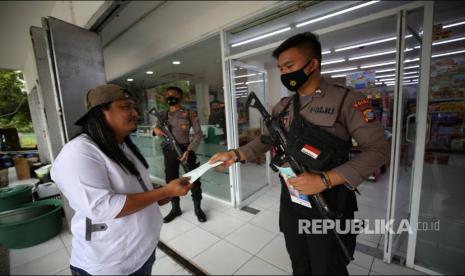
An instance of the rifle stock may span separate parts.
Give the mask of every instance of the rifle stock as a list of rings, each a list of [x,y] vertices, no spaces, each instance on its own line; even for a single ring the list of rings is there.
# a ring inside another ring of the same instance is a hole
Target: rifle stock
[[[183,153],[169,127],[167,120],[164,119],[155,107],[151,108],[148,113],[154,116],[158,119],[160,127],[165,134],[166,134],[165,138],[168,143],[172,146],[176,153],[178,160],[182,157]],[[186,173],[190,171],[191,169],[189,165],[186,161],[181,161],[181,165]]]

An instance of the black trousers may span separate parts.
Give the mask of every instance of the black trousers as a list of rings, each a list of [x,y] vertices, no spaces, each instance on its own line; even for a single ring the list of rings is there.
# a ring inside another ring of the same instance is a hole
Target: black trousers
[[[330,229],[326,234],[315,234],[299,233],[299,219],[311,220],[312,218],[319,219],[322,217],[314,212],[317,212],[314,206],[309,216],[305,216],[295,210],[292,202],[283,202],[283,196],[281,196],[281,203],[279,219],[280,230],[284,235],[286,247],[291,260],[293,272],[294,275],[348,275],[347,267],[348,263],[335,239]],[[356,239],[356,235],[352,234],[345,234],[340,236],[352,256],[355,249]],[[355,212],[349,212],[343,215],[342,220],[353,219]],[[283,188],[281,193],[288,192],[287,188]]]
[[[164,161],[165,169],[165,179],[167,183],[175,179],[179,178],[179,172],[180,162],[177,157],[175,150],[169,145],[165,145],[163,148]],[[201,182],[199,180],[195,181],[191,191],[193,201],[200,201],[202,198]],[[196,154],[191,151],[188,157],[187,163],[188,163],[191,169],[197,168],[198,166],[196,159]],[[188,144],[181,144],[180,147],[183,152],[187,150]],[[175,201],[179,201],[179,197],[173,197],[172,200]]]

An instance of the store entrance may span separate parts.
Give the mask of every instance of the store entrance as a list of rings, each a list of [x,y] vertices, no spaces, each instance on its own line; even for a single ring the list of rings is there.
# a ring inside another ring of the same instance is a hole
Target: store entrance
[[[414,49],[414,42],[409,34],[407,39],[411,45],[405,55],[405,67],[403,84],[408,91],[404,100],[399,100],[394,84],[397,72],[396,66],[397,62],[396,49],[398,42],[398,15],[392,15],[361,24],[349,24],[345,27],[334,31],[323,33],[318,33],[322,47],[322,76],[326,81],[351,87],[357,92],[367,96],[374,108],[376,114],[385,131],[385,139],[392,143],[393,129],[397,101],[401,109],[406,109],[409,102],[407,98],[415,98],[418,79],[418,49]],[[394,176],[389,161],[373,171],[369,178],[359,188],[361,195],[357,196],[359,209],[356,213],[356,218],[368,220],[373,230],[375,220],[385,220],[388,214],[390,181]],[[276,104],[281,98],[292,94],[280,84],[280,75],[276,61],[272,58],[270,50],[242,58],[242,62],[262,67],[266,70],[267,103],[270,108]],[[410,194],[410,183],[409,179],[412,163],[413,144],[406,144],[402,187],[398,192],[398,200],[402,202],[402,212],[397,213],[404,217],[408,217]],[[379,233],[372,234],[359,234],[357,241],[359,251],[379,258],[383,257],[384,235]],[[357,143],[354,139],[350,157],[355,157],[360,151]],[[405,137],[406,128],[399,128],[403,132]]]

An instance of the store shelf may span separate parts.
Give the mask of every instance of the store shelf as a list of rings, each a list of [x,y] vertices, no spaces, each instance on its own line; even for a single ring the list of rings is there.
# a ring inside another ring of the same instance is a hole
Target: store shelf
[[[448,149],[438,149],[430,148],[426,148],[425,151],[428,152],[436,153],[453,154],[465,154],[465,150],[463,151],[455,151]]]
[[[446,99],[429,99],[430,104],[431,103],[440,102],[456,102],[465,101],[465,98],[450,98]]]

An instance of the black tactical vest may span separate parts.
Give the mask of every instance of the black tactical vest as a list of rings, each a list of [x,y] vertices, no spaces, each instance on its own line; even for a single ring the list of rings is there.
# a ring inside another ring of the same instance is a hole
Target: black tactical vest
[[[348,161],[349,159],[349,152],[352,145],[350,140],[346,141],[322,129],[318,126],[304,119],[300,114],[300,103],[299,96],[297,93],[293,98],[294,116],[289,129],[288,138],[288,152],[309,172],[315,172],[328,171]],[[344,185],[339,185],[321,193],[331,209],[340,215],[349,214],[357,210],[357,206],[355,193]],[[294,203],[291,201],[288,189],[282,180],[281,204],[284,208],[290,207],[298,212],[305,217],[310,218],[321,218],[316,207],[310,208]],[[340,116],[340,111],[345,98],[345,94],[338,110]]]

